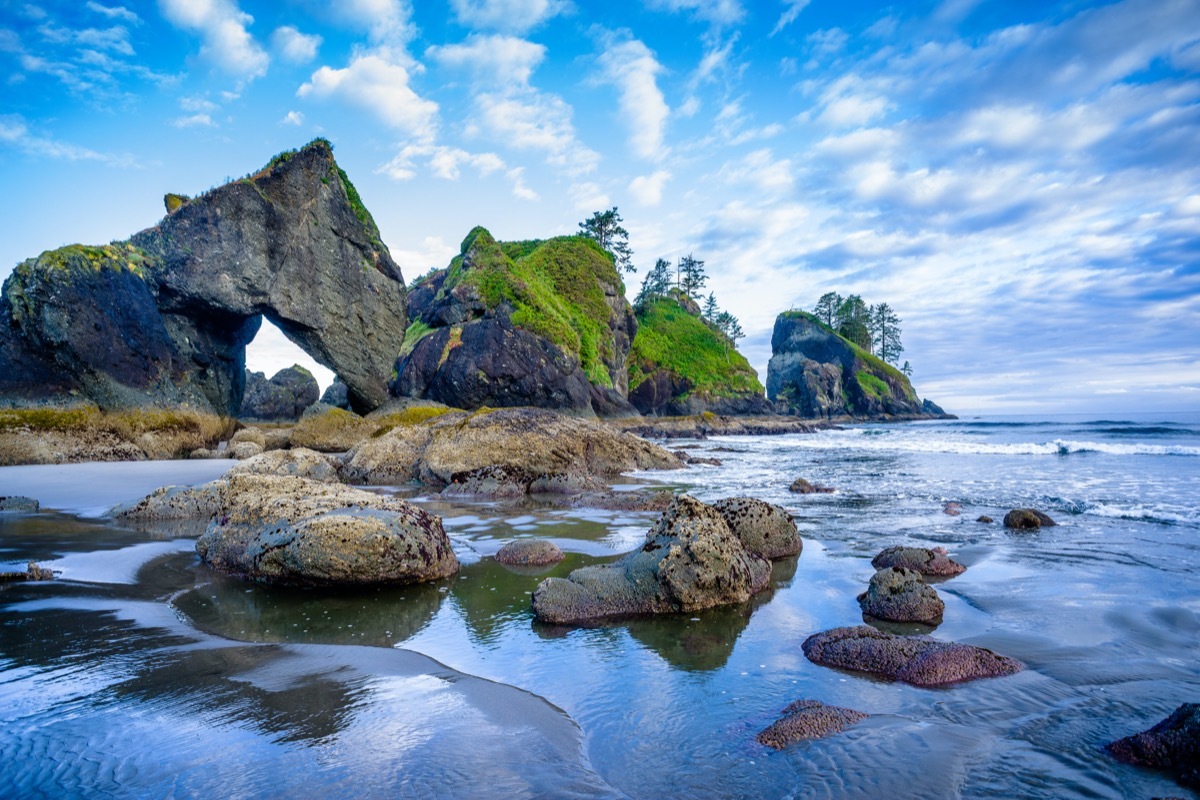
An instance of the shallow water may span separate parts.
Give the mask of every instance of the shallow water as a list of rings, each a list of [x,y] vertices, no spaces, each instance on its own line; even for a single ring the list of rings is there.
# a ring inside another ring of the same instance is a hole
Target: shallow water
[[[112,796],[691,797],[1112,797],[1190,796],[1165,775],[1117,764],[1102,751],[1103,743],[1150,726],[1185,701],[1200,702],[1200,417],[992,419],[853,428],[810,435],[667,443],[724,460],[723,466],[632,477],[686,488],[703,500],[743,493],[784,504],[797,516],[806,543],[801,557],[776,563],[772,589],[744,606],[586,628],[557,628],[532,622],[528,597],[542,577],[610,559],[637,546],[653,515],[415,500],[443,516],[464,567],[459,575],[442,583],[350,594],[273,590],[214,575],[197,563],[189,540],[62,514],[0,515],[0,562],[40,561],[64,573],[56,583],[7,585],[0,596],[0,797]],[[871,576],[870,556],[894,543],[944,544],[969,570],[938,585],[947,610],[935,637],[987,646],[1027,663],[1023,674],[938,690],[918,689],[815,666],[802,657],[800,643],[817,630],[862,622],[855,598]],[[775,752],[752,741],[786,704],[810,697],[873,714],[841,735]],[[548,537],[569,553],[566,562],[546,571],[512,571],[489,557],[515,535]],[[974,522],[1027,504],[1049,512],[1061,525],[1032,534]],[[793,496],[786,488],[798,476],[838,488],[830,495]],[[0,494],[13,493],[8,471],[0,469]],[[961,517],[942,513],[946,501],[962,503]],[[101,491],[76,511],[105,505]]]

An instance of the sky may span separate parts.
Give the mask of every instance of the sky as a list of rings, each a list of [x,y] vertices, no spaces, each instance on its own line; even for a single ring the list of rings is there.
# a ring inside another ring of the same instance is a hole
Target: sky
[[[887,303],[898,313],[916,390],[954,413],[1086,413],[1195,410],[1200,398],[1200,0],[1024,2],[1020,0],[929,0],[890,4],[861,0],[653,0],[607,3],[560,0],[102,0],[0,2],[0,279],[22,260],[68,243],[108,243],[157,223],[165,192],[195,194],[255,170],[276,153],[323,135],[358,189],[407,281],[447,263],[470,228],[482,224],[501,240],[570,234],[595,210],[619,207],[639,271],[626,279],[630,298],[655,260],[691,254],[706,262],[710,289],[747,332],[739,346],[765,382],[772,326],[781,310],[810,309],[827,290]],[[270,374],[304,355],[266,325],[247,353],[250,367]]]

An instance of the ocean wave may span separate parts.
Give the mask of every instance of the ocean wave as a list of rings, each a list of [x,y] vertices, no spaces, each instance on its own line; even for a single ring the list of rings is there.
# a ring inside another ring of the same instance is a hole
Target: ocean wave
[[[1175,525],[1175,524],[1192,525],[1200,524],[1200,511],[1194,511],[1190,513],[1181,513],[1175,510],[1138,504],[1127,506],[1116,504],[1097,503],[1084,505],[1082,513],[1111,518],[1125,519]]]
[[[1138,443],[1116,443],[1058,439],[1047,442],[1031,442],[1003,443],[971,441],[953,438],[911,437],[902,435],[884,436],[859,430],[828,432],[798,436],[787,442],[791,446],[804,449],[847,449],[971,455],[1069,455],[1091,453],[1125,456],[1146,455],[1195,457],[1200,456],[1200,447],[1177,445]]]
[[[1111,435],[1123,436],[1128,435],[1196,435],[1200,433],[1193,429],[1180,426],[1162,425],[1149,425],[1141,426],[1135,425],[1133,426],[1125,426],[1098,428],[1094,428],[1089,432]]]

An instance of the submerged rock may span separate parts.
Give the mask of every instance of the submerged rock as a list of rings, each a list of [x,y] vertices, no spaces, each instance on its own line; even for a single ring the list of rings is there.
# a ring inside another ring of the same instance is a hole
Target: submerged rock
[[[1200,788],[1200,704],[1184,702],[1169,717],[1147,730],[1110,743],[1105,747],[1115,758],[1127,764],[1169,770],[1181,784]]]
[[[948,501],[943,504],[943,513],[950,516],[960,516],[962,512],[962,504],[954,501]]]
[[[805,656],[814,663],[824,666],[865,672],[889,679],[924,687],[945,685],[982,678],[1009,675],[1021,671],[1023,666],[1020,662],[986,649],[964,644],[941,642],[926,636],[905,637],[882,632],[869,625],[837,628],[810,636],[802,645]]]
[[[0,572],[0,583],[17,582],[26,582],[54,580],[54,571],[42,567],[32,560],[28,563],[25,571],[18,571]]]
[[[0,512],[35,512],[39,510],[40,505],[39,501],[28,497],[20,496],[0,496]]]
[[[240,475],[229,479],[219,490],[219,511],[195,545],[201,559],[218,570],[267,583],[314,586],[358,586],[420,582],[440,579],[456,573],[459,565],[439,518],[403,501],[337,484],[327,484],[294,477]]]
[[[750,497],[734,497],[716,501],[712,505],[722,516],[730,528],[750,553],[769,559],[775,559],[800,553],[803,547],[795,522],[791,515],[781,507]]]
[[[846,708],[827,705],[817,700],[805,699],[794,702],[784,709],[782,717],[762,731],[755,738],[759,743],[777,749],[782,749],[798,741],[822,738],[841,732],[847,726],[867,718],[869,714]]]
[[[874,557],[871,563],[878,570],[893,567],[898,567],[914,571],[927,576],[952,576],[960,574],[966,570],[965,566],[949,558],[946,549],[941,547],[927,548],[900,546],[893,546],[884,550]]]
[[[670,490],[648,491],[618,491],[606,490],[595,492],[585,492],[570,498],[569,503],[574,508],[588,508],[619,511],[654,511],[661,512],[669,508],[675,496]]]
[[[505,544],[495,555],[495,560],[503,564],[513,566],[539,566],[557,563],[563,559],[564,555],[560,548],[552,542],[544,539],[516,539]]]
[[[641,614],[692,611],[720,605],[743,602],[769,585],[770,563],[764,558],[748,551],[717,510],[685,494],[676,498],[657,524],[648,532],[644,546],[612,564],[575,569],[567,578],[548,578],[539,585],[532,598],[534,614],[540,621],[554,623],[579,623],[603,618]]]
[[[533,494],[575,495],[587,491],[600,491],[604,487],[599,481],[589,476],[574,474],[559,474],[539,475],[531,473],[521,468],[506,465],[485,467],[452,475],[449,484],[441,491],[444,496],[470,496],[494,498],[518,498]]]
[[[814,484],[803,478],[798,478],[789,486],[789,491],[800,494],[827,493],[833,493],[835,490],[831,487]]]
[[[982,515],[976,519],[976,522],[986,524],[990,524],[994,522],[993,518],[986,515]]]
[[[1058,524],[1051,518],[1039,510],[1028,508],[1010,510],[1005,516],[1003,522],[1005,527],[1013,529],[1037,529],[1044,527],[1056,526]]]
[[[256,455],[236,465],[226,473],[226,477],[254,474],[259,475],[274,475],[299,477],[326,483],[335,483],[339,481],[338,471],[341,463],[336,457],[305,448],[299,447],[288,450],[274,450]]]
[[[135,502],[116,506],[109,513],[115,520],[133,523],[150,523],[175,520],[205,520],[215,516],[220,506],[220,491],[226,483],[223,479],[197,486],[172,486],[160,487],[144,498]]]
[[[926,585],[918,572],[900,567],[890,567],[879,570],[871,579],[868,590],[856,598],[865,614],[884,620],[895,622],[919,622],[931,625],[940,624],[944,610],[944,604],[933,587]]]

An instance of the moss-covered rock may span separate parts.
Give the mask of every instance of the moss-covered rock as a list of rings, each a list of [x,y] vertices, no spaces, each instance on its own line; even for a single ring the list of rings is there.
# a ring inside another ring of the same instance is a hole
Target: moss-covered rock
[[[692,415],[710,411],[721,414],[766,414],[771,412],[756,372],[728,338],[701,318],[698,306],[685,297],[662,297],[648,302],[637,312],[638,326],[629,359],[630,402],[642,413],[664,416]]]
[[[772,338],[772,357],[768,366],[767,395],[780,411],[808,418],[847,416],[867,417],[927,415],[908,378],[897,369],[838,334],[810,313],[788,310],[777,317]]]
[[[627,390],[626,358],[636,325],[611,257],[588,237],[571,236],[539,241],[498,243],[485,228],[477,227],[464,239],[460,253],[447,268],[430,274],[412,288],[411,309],[414,319],[404,340],[391,388],[393,395],[427,398],[465,409],[527,405],[583,412],[593,410],[592,388],[608,392],[601,399],[622,398]]]

